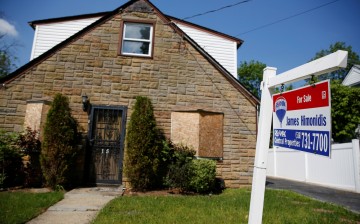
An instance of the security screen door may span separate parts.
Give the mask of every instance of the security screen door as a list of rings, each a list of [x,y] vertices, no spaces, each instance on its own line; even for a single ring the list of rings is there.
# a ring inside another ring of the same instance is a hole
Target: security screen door
[[[91,150],[92,166],[91,171],[93,178],[95,178],[96,183],[109,184],[122,184],[122,173],[124,149],[124,144],[126,121],[126,112],[127,108],[122,106],[116,107],[98,106],[94,106],[91,108],[89,137]]]

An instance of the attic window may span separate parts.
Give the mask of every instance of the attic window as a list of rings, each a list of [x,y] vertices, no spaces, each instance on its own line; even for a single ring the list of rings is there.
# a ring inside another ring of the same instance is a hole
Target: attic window
[[[128,22],[124,22],[123,25],[122,41],[121,48],[121,55],[141,56],[150,57],[152,56],[153,34],[153,23],[142,23]]]

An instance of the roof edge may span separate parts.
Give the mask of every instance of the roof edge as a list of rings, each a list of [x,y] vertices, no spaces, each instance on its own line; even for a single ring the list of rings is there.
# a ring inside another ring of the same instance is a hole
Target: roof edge
[[[114,10],[109,12],[102,17],[83,29],[56,45],[37,57],[20,67],[13,72],[8,75],[4,77],[0,78],[0,84],[3,84],[0,88],[3,87],[17,77],[17,76],[50,57],[54,54],[54,52],[63,47],[73,40],[74,40],[83,34],[91,30],[96,26],[100,24],[108,19],[123,9],[130,5],[135,1],[138,1],[136,0],[132,0],[128,2],[119,7]],[[61,18],[65,18],[67,17],[63,17]]]
[[[111,12],[113,11],[108,11],[106,12],[101,12],[95,13],[85,14],[70,16],[60,17],[47,19],[37,20],[31,21],[27,23],[30,25],[34,30],[35,28],[35,26],[39,24],[44,24],[48,23],[61,22],[71,20],[76,20],[89,18],[98,17],[102,17]]]
[[[242,45],[244,41],[242,39],[217,31],[200,25],[183,20],[172,16],[166,15],[164,16],[168,17],[171,20],[173,20],[179,23],[182,23],[195,28],[200,29],[213,34],[217,36],[224,37],[222,38],[228,39],[237,43],[237,48],[238,48]]]

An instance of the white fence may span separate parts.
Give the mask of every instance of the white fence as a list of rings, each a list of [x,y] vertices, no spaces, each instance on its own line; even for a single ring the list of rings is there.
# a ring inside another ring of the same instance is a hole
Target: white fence
[[[359,140],[355,139],[351,143],[337,144],[332,144],[331,158],[316,155],[295,150],[281,148],[269,149],[267,169],[267,176],[271,177],[275,177],[317,184],[329,187],[352,191],[360,193],[360,159]]]

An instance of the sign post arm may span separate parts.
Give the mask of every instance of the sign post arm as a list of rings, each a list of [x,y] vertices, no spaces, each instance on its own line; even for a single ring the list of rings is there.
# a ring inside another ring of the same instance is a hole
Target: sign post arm
[[[269,79],[268,86],[270,88],[275,87],[284,84],[291,83],[296,81],[303,80],[312,76],[312,75],[316,76],[338,70],[340,68],[346,68],[347,64],[348,51],[339,50],[338,51],[300,66],[285,72],[277,75],[277,76]]]
[[[262,86],[261,103],[259,121],[257,137],[256,149],[254,166],[252,187],[251,196],[249,216],[248,224],[260,224],[262,221],[263,207],[265,190],[266,174],[267,160],[270,138],[270,134],[272,118],[272,110],[273,106],[272,99],[272,94],[271,90],[268,86],[269,80],[276,75],[276,68],[267,67],[264,69]]]

